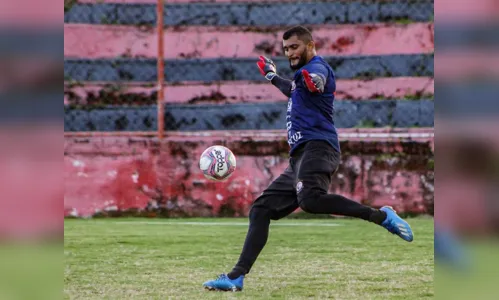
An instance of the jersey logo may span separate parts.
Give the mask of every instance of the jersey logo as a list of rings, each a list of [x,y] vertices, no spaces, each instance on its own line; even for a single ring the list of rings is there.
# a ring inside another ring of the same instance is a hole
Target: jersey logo
[[[303,183],[304,182],[300,181],[296,184],[296,192],[299,193],[302,191],[303,187]]]
[[[294,80],[291,82],[291,92],[295,90],[296,88],[296,84]]]

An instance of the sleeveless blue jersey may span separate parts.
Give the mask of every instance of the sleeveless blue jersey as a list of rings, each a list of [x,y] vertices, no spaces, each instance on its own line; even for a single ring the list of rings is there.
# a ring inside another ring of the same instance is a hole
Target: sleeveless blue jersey
[[[333,120],[334,110],[334,94],[336,90],[336,86],[334,73],[331,67],[319,56],[315,56],[304,66],[295,73],[292,83],[291,96],[288,101],[286,121],[286,126],[288,134],[288,143],[290,147],[290,155],[302,143],[312,140],[323,140],[328,142],[340,153],[340,149],[337,131]],[[324,92],[313,93],[308,90],[304,82],[301,72],[305,68],[309,73],[313,73],[323,77],[325,79]]]

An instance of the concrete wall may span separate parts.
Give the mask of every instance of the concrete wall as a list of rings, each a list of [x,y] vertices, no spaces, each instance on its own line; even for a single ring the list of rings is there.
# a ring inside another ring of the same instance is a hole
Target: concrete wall
[[[294,24],[304,24],[313,31],[319,51],[335,69],[338,89],[336,94],[337,108],[345,112],[338,120],[344,162],[329,190],[373,206],[392,205],[403,213],[431,213],[433,206],[433,128],[409,128],[416,126],[433,127],[433,84],[433,3],[429,1],[403,3],[387,1],[361,3],[357,1],[252,1],[184,0],[166,1],[164,34],[167,117],[166,128],[172,130],[164,141],[143,137],[119,137],[112,130],[156,130],[155,111],[141,114],[156,102],[156,56],[157,52],[155,2],[151,0],[82,0],[65,14],[65,142],[65,216],[84,216],[131,213],[139,210],[141,214],[174,216],[193,215],[246,215],[251,201],[286,167],[288,146],[280,129],[281,115],[275,112],[271,121],[259,117],[264,113],[277,111],[287,100],[261,77],[255,65],[259,55],[267,55],[275,60],[281,75],[292,76],[287,61],[282,55],[280,37],[286,28]],[[197,169],[198,156],[211,144],[224,144],[235,152],[238,162],[236,173],[225,183],[208,182]],[[234,127],[222,123],[234,111],[244,111],[244,121]],[[387,131],[420,135],[418,139],[387,138]],[[81,130],[108,131],[103,137],[79,134]],[[111,108],[113,115],[103,105],[140,105],[140,108]],[[130,112],[125,128],[115,126],[126,112]],[[193,117],[201,124],[213,128],[197,127],[184,120]],[[354,136],[360,132],[375,133],[375,138]],[[253,129],[246,132],[226,131],[235,129]],[[366,115],[376,122],[362,122]],[[402,129],[387,129],[383,126],[406,127]],[[351,129],[355,126],[380,128]]]
[[[161,142],[151,138],[102,137],[98,138],[72,137],[65,140],[65,157],[64,162],[66,187],[65,198],[65,216],[90,216],[101,213],[122,214],[128,210],[139,211],[143,215],[188,216],[212,216],[216,215],[245,216],[251,203],[286,167],[288,163],[285,133],[279,131],[252,138],[228,132],[188,134],[179,134]],[[412,213],[431,213],[433,205],[433,161],[432,142],[423,140],[393,139],[367,143],[359,139],[342,138],[341,146],[343,153],[342,164],[330,188],[330,192],[337,193],[376,207],[391,205],[401,212]],[[237,160],[237,170],[227,182],[219,183],[206,180],[198,168],[198,159],[203,150],[214,144],[224,144],[235,153]],[[424,134],[426,130],[413,130],[414,134],[420,133]]]

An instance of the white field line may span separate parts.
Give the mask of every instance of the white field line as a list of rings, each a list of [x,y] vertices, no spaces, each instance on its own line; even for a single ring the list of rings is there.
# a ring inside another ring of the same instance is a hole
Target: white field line
[[[248,226],[248,223],[238,222],[182,222],[184,221],[178,222],[165,222],[159,221],[155,222],[141,221],[118,221],[113,224],[123,224],[132,225],[136,224],[147,225],[182,225],[205,226]],[[276,222],[271,224],[271,226],[288,226],[311,227],[329,227],[344,226],[344,224],[330,223],[302,223],[296,222],[292,223],[288,222]]]

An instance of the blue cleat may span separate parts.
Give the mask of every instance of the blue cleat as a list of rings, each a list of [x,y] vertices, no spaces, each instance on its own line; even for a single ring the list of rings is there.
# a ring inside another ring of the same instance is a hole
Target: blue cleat
[[[384,206],[379,210],[383,211],[388,215],[384,222],[380,225],[386,228],[390,232],[397,235],[401,238],[408,242],[413,242],[413,233],[411,228],[409,224],[397,215],[395,211],[392,207],[388,206]]]
[[[208,281],[204,283],[203,284],[204,288],[211,291],[234,291],[232,292],[240,291],[243,289],[243,285],[244,275],[242,275],[236,279],[232,280],[225,274],[221,274],[217,279]]]

